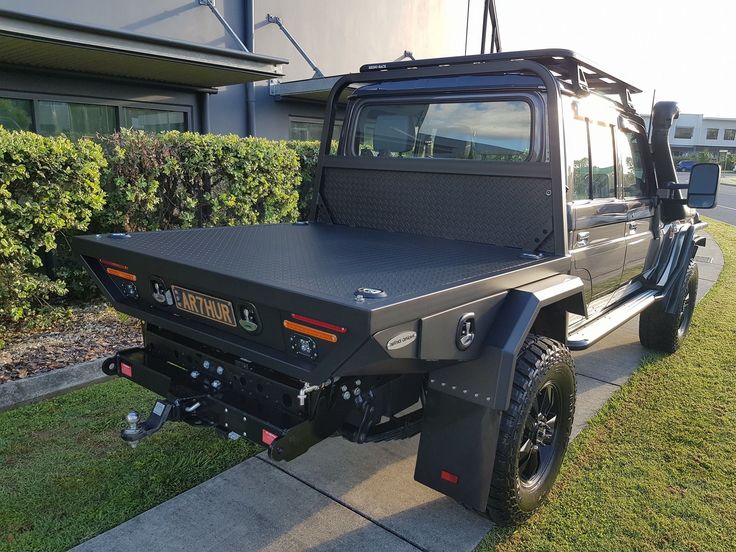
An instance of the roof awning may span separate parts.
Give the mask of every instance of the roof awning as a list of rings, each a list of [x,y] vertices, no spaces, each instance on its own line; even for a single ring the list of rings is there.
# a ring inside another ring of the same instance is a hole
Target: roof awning
[[[148,37],[111,29],[91,27],[0,10],[0,63],[8,65],[150,81],[200,88],[209,88],[249,82],[282,76],[281,67],[287,60],[229,49],[220,49],[187,42]]]
[[[334,85],[342,76],[338,75],[329,77],[315,78],[286,82],[271,82],[269,89],[270,95],[276,100],[314,101],[323,103],[327,101],[329,94]],[[360,85],[354,84],[347,87],[341,95],[340,101],[344,102]]]

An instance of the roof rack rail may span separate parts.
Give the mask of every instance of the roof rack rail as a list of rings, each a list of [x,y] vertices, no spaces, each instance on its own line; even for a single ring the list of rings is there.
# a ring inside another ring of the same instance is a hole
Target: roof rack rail
[[[619,96],[621,105],[628,109],[633,109],[631,94],[640,93],[640,89],[599,69],[589,61],[570,50],[560,49],[541,49],[476,55],[426,59],[363,65],[359,71],[364,73],[425,67],[436,67],[465,64],[474,64],[498,61],[528,60],[536,62],[546,67],[557,79],[570,85],[576,93],[583,94],[594,92],[601,94]]]

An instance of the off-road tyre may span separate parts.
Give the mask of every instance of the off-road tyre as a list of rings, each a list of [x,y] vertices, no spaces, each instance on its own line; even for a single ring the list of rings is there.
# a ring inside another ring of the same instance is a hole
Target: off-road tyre
[[[688,333],[696,301],[698,285],[698,265],[692,260],[688,266],[687,275],[678,293],[676,313],[672,314],[665,312],[665,302],[661,301],[652,305],[642,312],[639,322],[639,334],[640,342],[644,347],[668,354],[674,353],[681,345]]]
[[[486,514],[495,524],[503,526],[516,525],[527,519],[545,499],[557,476],[568,444],[574,415],[576,390],[574,362],[568,347],[552,339],[534,335],[528,335],[517,359],[510,405],[502,417]],[[547,437],[546,428],[539,426],[540,420],[539,416],[550,393],[554,396],[556,418],[551,436]],[[532,475],[531,456],[521,449],[536,444],[538,459],[537,472]],[[539,441],[541,431],[545,436],[542,440],[546,445]]]

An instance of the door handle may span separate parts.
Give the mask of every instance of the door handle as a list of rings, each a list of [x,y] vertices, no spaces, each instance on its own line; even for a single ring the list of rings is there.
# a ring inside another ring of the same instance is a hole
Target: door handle
[[[589,232],[578,232],[576,238],[577,239],[576,244],[575,242],[576,247],[583,247],[587,246],[589,242],[590,234]]]
[[[638,226],[638,222],[634,221],[628,223],[628,226],[630,233],[636,233]]]

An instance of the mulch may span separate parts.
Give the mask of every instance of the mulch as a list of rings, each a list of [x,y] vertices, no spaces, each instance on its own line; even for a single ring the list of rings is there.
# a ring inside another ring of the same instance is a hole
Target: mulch
[[[142,342],[140,322],[132,318],[125,319],[116,314],[110,307],[103,305],[94,305],[76,309],[70,319],[57,331],[46,331],[12,339],[0,352],[0,384],[95,359],[110,356],[119,349],[140,346]]]

